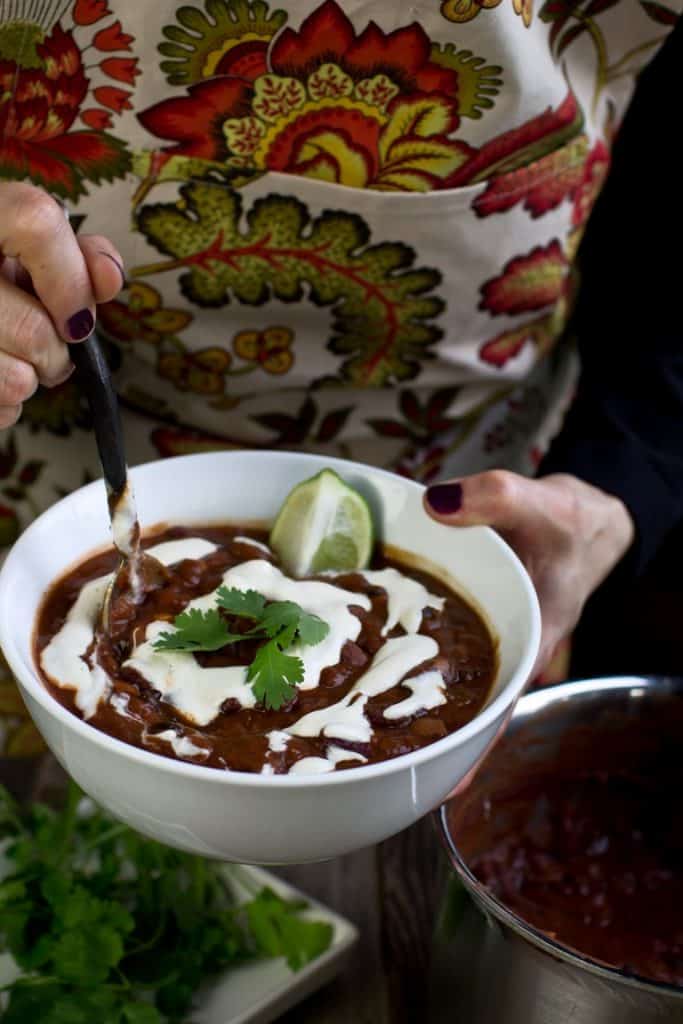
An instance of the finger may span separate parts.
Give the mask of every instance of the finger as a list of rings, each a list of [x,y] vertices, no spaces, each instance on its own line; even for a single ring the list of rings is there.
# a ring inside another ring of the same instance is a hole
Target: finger
[[[0,271],[2,277],[11,284],[13,284],[30,294],[35,295],[31,279],[28,273],[21,265],[18,260],[11,258],[5,258]]]
[[[508,530],[513,529],[523,520],[526,526],[530,525],[530,517],[537,518],[536,502],[533,492],[533,482],[513,473],[501,470],[494,470],[463,478],[458,481],[453,480],[431,486],[425,491],[424,502],[425,508],[431,517],[447,524],[460,526],[485,525]]]
[[[14,284],[23,291],[35,298],[37,298],[30,275],[21,264],[17,263],[15,268],[14,279]]]
[[[32,365],[0,350],[0,406],[7,407],[14,407],[19,406],[34,394],[38,386],[38,377]]]
[[[23,183],[14,183],[0,190],[0,250],[7,256],[17,259],[29,274],[38,297],[49,313],[59,336],[68,342],[82,340],[91,334],[95,321],[95,300],[85,259],[60,205],[42,190]]]
[[[547,670],[551,664],[557,648],[564,636],[558,628],[544,624],[540,646],[536,661],[532,672],[529,681],[533,683],[537,682],[539,676]],[[543,685],[542,679],[539,685]]]
[[[10,407],[4,407],[0,406],[0,429],[5,429],[14,425],[20,417],[22,410],[22,406]]]
[[[79,236],[79,244],[87,265],[95,299],[97,304],[110,301],[119,293],[126,283],[124,270],[119,253],[107,239],[101,236]],[[29,272],[14,258],[6,258],[2,267],[2,275],[9,281],[29,294],[36,295]]]
[[[16,259],[10,258],[6,258],[2,268],[2,276],[10,283],[31,295],[35,296],[35,291],[29,274]]]
[[[87,265],[95,299],[98,304],[110,301],[117,295],[126,284],[125,273],[122,259],[118,251],[106,237],[93,235],[85,235],[78,238],[79,244]]]
[[[0,350],[33,366],[41,383],[49,387],[54,386],[64,380],[72,368],[67,345],[58,337],[51,319],[40,301],[21,289],[0,279]]]
[[[17,261],[11,258],[5,257],[0,253],[0,276],[12,284],[16,283],[17,274],[20,268],[20,266]]]

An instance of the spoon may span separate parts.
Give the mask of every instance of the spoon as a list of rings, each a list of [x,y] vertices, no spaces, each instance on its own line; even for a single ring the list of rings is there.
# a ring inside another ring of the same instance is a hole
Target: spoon
[[[159,561],[143,551],[140,546],[140,529],[134,497],[127,470],[119,405],[108,367],[97,336],[94,332],[87,340],[69,346],[70,356],[75,366],[78,380],[89,403],[97,446],[106,486],[114,544],[121,557],[118,569],[113,575],[105,595],[101,615],[102,628],[107,635],[111,633],[113,598],[136,604],[148,589],[156,588],[168,578],[167,570]]]

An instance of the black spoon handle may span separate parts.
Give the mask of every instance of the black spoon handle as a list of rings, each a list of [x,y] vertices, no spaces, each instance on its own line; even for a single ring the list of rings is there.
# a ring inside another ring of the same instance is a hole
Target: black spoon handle
[[[118,400],[106,361],[96,334],[93,333],[87,340],[69,345],[70,357],[76,368],[77,379],[89,403],[97,446],[105,480],[113,494],[120,494],[126,486],[127,474],[121,419]]]

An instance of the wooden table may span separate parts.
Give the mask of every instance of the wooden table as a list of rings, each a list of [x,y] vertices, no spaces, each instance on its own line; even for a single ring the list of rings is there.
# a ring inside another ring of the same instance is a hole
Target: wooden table
[[[377,847],[325,863],[278,869],[276,873],[351,920],[360,932],[360,940],[345,971],[335,981],[281,1018],[279,1024],[414,1024],[426,1024],[425,1008],[431,940],[448,871],[446,858],[431,819],[424,819],[412,828]],[[18,762],[0,762],[0,780],[25,799],[52,799],[65,784],[67,778],[52,756],[46,755],[38,772]]]
[[[376,847],[326,863],[278,870],[280,874],[311,895],[332,907],[354,922],[360,931],[360,941],[351,963],[337,980],[281,1018],[281,1024],[411,1024],[425,1021],[431,940],[447,875],[447,863],[432,821],[427,818],[400,835]]]

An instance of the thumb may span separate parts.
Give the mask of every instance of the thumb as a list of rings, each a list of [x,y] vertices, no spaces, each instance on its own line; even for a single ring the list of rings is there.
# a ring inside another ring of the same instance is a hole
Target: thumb
[[[459,481],[453,480],[431,486],[426,490],[423,501],[425,509],[432,518],[449,525],[460,526],[487,525],[504,530],[514,530],[523,519],[528,525],[530,508],[533,504],[529,489],[534,483],[514,473],[501,470],[493,470],[463,478]]]
[[[125,273],[121,255],[108,239],[102,236],[90,235],[78,236],[78,242],[87,266],[96,302],[99,304],[112,301],[126,284]]]

